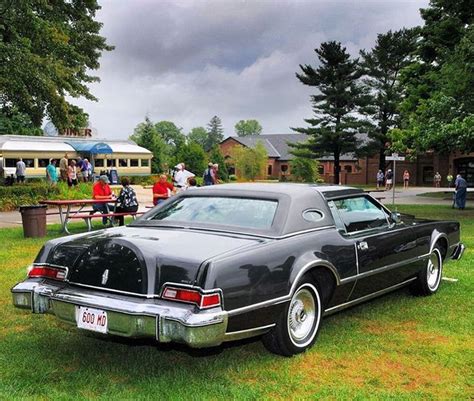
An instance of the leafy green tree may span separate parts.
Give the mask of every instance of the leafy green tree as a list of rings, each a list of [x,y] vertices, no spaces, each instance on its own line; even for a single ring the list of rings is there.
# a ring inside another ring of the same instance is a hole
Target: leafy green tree
[[[188,140],[189,142],[193,142],[198,144],[202,147],[205,148],[206,146],[208,134],[205,128],[203,127],[193,127],[188,135]]]
[[[213,146],[217,145],[224,139],[223,132],[222,123],[220,117],[214,116],[210,121],[207,127],[208,136],[204,147],[206,151],[209,151]]]
[[[260,135],[262,131],[262,127],[258,121],[253,119],[249,120],[241,120],[235,124],[235,131],[239,137],[254,135]]]
[[[290,162],[291,173],[291,177],[293,181],[310,183],[315,183],[320,181],[319,168],[319,162],[318,160],[300,157],[294,157]]]
[[[318,90],[317,94],[311,96],[314,118],[304,120],[311,126],[307,128],[292,128],[296,131],[310,136],[308,142],[290,145],[294,148],[292,153],[299,157],[316,158],[326,155],[332,155],[334,159],[334,183],[339,184],[340,160],[341,154],[355,151],[360,143],[356,134],[365,125],[355,115],[361,103],[361,89],[358,83],[361,73],[359,69],[357,60],[352,60],[344,47],[338,42],[331,41],[322,43],[319,49],[315,49],[319,59],[320,65],[316,69],[309,65],[300,65],[302,72],[295,75],[305,85],[314,86]]]
[[[138,124],[130,138],[139,145],[149,150],[153,153],[153,158],[151,164],[152,173],[158,173],[163,171],[168,161],[168,146],[158,133],[155,126],[147,116],[144,122]]]
[[[100,7],[96,0],[78,1],[61,0],[53,2],[47,1],[25,0],[9,1],[5,0],[0,3],[0,109],[3,115],[9,118],[17,112],[28,117],[34,127],[40,127],[44,117],[48,117],[58,129],[69,128],[84,128],[76,125],[84,121],[83,111],[67,101],[67,97],[84,97],[90,100],[97,100],[89,91],[88,84],[100,80],[89,72],[99,68],[99,59],[103,51],[113,50],[112,46],[107,45],[105,38],[99,35],[102,24],[95,20],[95,14]]]
[[[155,127],[156,131],[161,137],[168,146],[170,146],[173,152],[177,153],[181,147],[185,144],[186,140],[186,136],[182,133],[182,129],[177,127],[173,122],[167,121],[161,121],[157,123],[156,122]]]
[[[472,1],[431,0],[428,8],[420,10],[425,25],[419,28],[418,46],[415,59],[402,73],[405,98],[400,107],[402,112],[402,129],[390,133],[394,148],[407,151],[412,155],[429,150],[444,151],[460,150],[465,151],[474,150],[474,143],[472,131],[472,124],[474,112],[474,66],[472,62],[474,55],[474,9]]]
[[[268,159],[268,155],[264,145],[261,141],[258,141],[254,149],[241,146],[237,146],[232,149],[232,158],[235,165],[237,175],[242,178],[253,181],[257,178],[262,178],[266,176],[266,168]]]
[[[186,169],[192,172],[197,176],[201,175],[207,166],[207,159],[208,157],[206,153],[200,145],[191,141],[190,143],[182,146],[179,150],[177,154],[177,160],[185,163]]]
[[[390,31],[384,34],[379,34],[374,47],[368,52],[364,50],[360,51],[361,59],[361,69],[364,75],[362,80],[366,90],[365,95],[366,101],[361,109],[361,113],[365,114],[368,118],[367,125],[368,136],[373,140],[375,149],[379,155],[379,169],[385,170],[385,159],[386,145],[389,140],[388,135],[389,130],[399,126],[399,105],[402,99],[403,92],[399,81],[400,73],[411,61],[410,54],[414,51],[416,43],[416,31],[403,29],[395,32]]]
[[[218,164],[219,168],[218,173],[219,179],[223,180],[224,181],[228,181],[229,179],[229,175],[226,161],[225,160],[224,155],[222,154],[218,145],[216,145],[210,150],[208,160],[214,164]]]
[[[42,131],[39,127],[35,127],[32,122],[28,115],[19,112],[12,108],[0,110],[0,135],[42,135]]]

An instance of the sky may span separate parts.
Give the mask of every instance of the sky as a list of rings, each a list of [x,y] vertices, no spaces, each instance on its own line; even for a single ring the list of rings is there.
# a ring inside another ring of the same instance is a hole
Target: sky
[[[360,50],[373,48],[377,34],[422,24],[419,9],[427,6],[428,0],[353,0],[310,1],[264,0],[243,1],[239,0],[98,0],[102,8],[95,17],[104,24],[101,33],[116,50],[102,54],[100,69],[92,72],[102,80],[89,86],[92,93],[100,101],[94,102],[82,99],[71,100],[89,114],[91,124],[102,138],[127,139],[136,127],[147,116],[154,122],[165,120],[173,122],[187,134],[193,127],[206,126],[214,114],[221,118],[225,136],[235,135],[234,124],[243,119],[257,119],[263,127],[262,133],[289,133],[292,127],[305,126],[304,119],[311,117],[310,95],[316,90],[302,84],[295,76],[300,64],[318,65],[315,49],[324,41],[339,40],[353,57],[357,57]]]

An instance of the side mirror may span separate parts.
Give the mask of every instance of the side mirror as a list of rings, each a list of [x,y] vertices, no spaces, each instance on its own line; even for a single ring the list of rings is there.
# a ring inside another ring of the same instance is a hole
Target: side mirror
[[[400,213],[396,212],[391,212],[390,217],[392,221],[396,224],[400,223],[402,221]]]

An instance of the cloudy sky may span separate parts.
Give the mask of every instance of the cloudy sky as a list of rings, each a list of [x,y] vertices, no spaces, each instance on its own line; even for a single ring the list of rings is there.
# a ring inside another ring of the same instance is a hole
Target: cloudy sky
[[[89,113],[92,126],[96,127],[101,137],[123,139],[133,133],[134,127],[148,115],[152,121],[169,120],[177,124],[186,134],[193,127],[206,125],[215,114],[222,119],[226,137],[234,134],[234,124],[240,119],[256,119],[262,124],[264,133],[289,133],[289,126],[304,126],[303,119],[311,116],[309,97],[312,90],[299,82],[294,75],[300,64],[318,64],[314,51],[323,41],[340,40],[354,57],[361,48],[371,49],[378,33],[422,24],[418,8],[427,6],[428,0],[363,0],[301,1],[267,0],[195,0],[99,0],[102,7],[96,18],[105,24],[102,33],[116,49],[101,56],[101,69],[96,72],[102,82],[91,86],[92,92],[100,101],[73,100]]]

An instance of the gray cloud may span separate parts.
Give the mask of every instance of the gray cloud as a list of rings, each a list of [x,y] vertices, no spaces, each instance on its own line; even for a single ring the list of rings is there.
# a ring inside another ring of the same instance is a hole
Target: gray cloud
[[[288,132],[290,126],[302,126],[303,120],[311,115],[309,100],[311,89],[300,84],[294,76],[299,64],[317,64],[314,49],[325,40],[340,40],[355,57],[361,48],[371,48],[378,33],[421,24],[418,9],[427,5],[427,1],[220,1],[162,1],[142,0],[130,1],[104,0],[97,18],[104,23],[103,33],[117,49],[103,55],[99,75],[102,83],[91,85],[92,92],[100,99],[97,104],[80,99],[74,101],[90,114],[92,123],[104,137],[125,138],[133,132],[133,128],[147,115],[154,121],[171,120],[188,132],[193,126],[206,125],[213,115],[221,116],[227,136],[233,134],[233,126],[239,119],[256,118],[261,122],[266,133]]]

